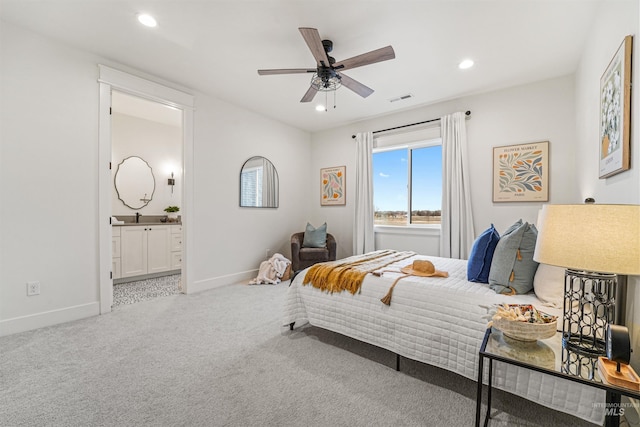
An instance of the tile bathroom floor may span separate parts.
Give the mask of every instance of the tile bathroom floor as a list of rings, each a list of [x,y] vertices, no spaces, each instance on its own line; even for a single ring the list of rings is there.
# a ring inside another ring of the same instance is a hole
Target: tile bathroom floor
[[[114,284],[113,289],[113,308],[124,305],[131,304],[156,298],[165,296],[174,295],[180,293],[180,284],[181,274],[172,275],[119,284]]]

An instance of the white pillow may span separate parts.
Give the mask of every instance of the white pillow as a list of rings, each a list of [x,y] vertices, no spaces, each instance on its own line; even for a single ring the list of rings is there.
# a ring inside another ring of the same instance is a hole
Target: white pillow
[[[533,283],[534,291],[538,299],[548,306],[556,308],[563,308],[564,290],[565,269],[563,268],[546,264],[539,264],[538,268],[535,274]]]

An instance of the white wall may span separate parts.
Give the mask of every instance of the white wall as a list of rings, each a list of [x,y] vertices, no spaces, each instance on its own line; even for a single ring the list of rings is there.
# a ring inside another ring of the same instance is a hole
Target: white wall
[[[598,179],[599,132],[600,78],[626,35],[638,35],[638,1],[614,1],[604,2],[598,14],[598,25],[594,25],[589,39],[585,41],[585,50],[579,67],[576,73],[576,105],[577,145],[576,156],[579,187],[581,198],[594,197],[597,203],[640,203],[640,160],[638,114],[640,104],[638,84],[640,73],[640,66],[635,60],[640,49],[640,38],[634,37],[632,73],[631,139],[631,169],[606,179]]]
[[[1,33],[0,60],[2,64],[1,83],[1,133],[0,178],[3,182],[0,214],[1,246],[0,294],[0,333],[12,332],[17,325],[36,326],[44,319],[76,318],[98,313],[97,261],[98,257],[97,230],[97,133],[98,101],[96,57],[53,43],[2,22]],[[41,295],[26,297],[26,281],[41,281]]]
[[[304,229],[310,199],[309,190],[308,165],[310,161],[310,138],[309,134],[263,117],[210,97],[197,97],[195,119],[196,125],[194,211],[196,245],[194,277],[197,289],[206,288],[243,278],[243,271],[254,276],[261,261],[266,260],[265,251],[279,252],[290,258],[290,234]],[[278,209],[264,208],[239,208],[239,173],[244,162],[252,156],[263,156],[270,160],[276,168],[279,178],[279,205]]]
[[[329,228],[336,232],[340,255],[349,255],[352,250],[352,226],[355,162],[355,145],[351,137],[355,132],[372,131],[428,120],[457,111],[472,110],[471,118],[466,122],[469,151],[472,206],[476,235],[493,223],[500,232],[519,219],[535,223],[540,203],[492,203],[492,147],[541,141],[550,141],[550,203],[577,202],[574,158],[575,134],[574,101],[574,81],[572,75],[522,86],[466,97],[433,105],[400,112],[313,135],[312,172],[317,172],[322,167],[347,164],[347,206],[326,208],[315,205],[312,217],[315,222],[327,221]],[[438,255],[438,233],[417,231],[410,235],[402,234],[376,235],[376,248],[409,249],[432,255]],[[314,194],[319,186],[318,173],[312,173]]]
[[[98,151],[98,62],[120,68],[104,58],[76,50],[3,22],[1,28],[0,116],[1,120],[0,177],[3,181],[0,214],[0,335],[11,333],[98,314]],[[266,248],[286,252],[290,236],[306,218],[310,140],[309,134],[217,100],[205,94],[197,94],[194,135],[194,188],[184,190],[194,192],[194,233],[192,269],[189,274],[196,282],[195,290],[234,282],[239,272],[256,273]],[[280,209],[239,209],[238,205],[240,168],[245,160],[254,155],[263,155],[274,163],[280,176]],[[39,296],[26,297],[26,281],[39,280],[43,288]]]
[[[581,198],[589,196],[595,198],[596,203],[631,204],[640,204],[640,128],[639,124],[640,96],[640,65],[637,60],[640,52],[640,40],[638,36],[640,12],[637,1],[605,1],[598,13],[598,25],[594,25],[589,39],[585,40],[585,50],[579,67],[576,73],[576,114],[577,138],[576,158],[578,178],[578,188]],[[631,135],[631,169],[603,180],[598,179],[599,134],[600,78],[626,35],[634,35],[634,43],[632,56]],[[627,312],[627,326],[631,329],[633,347],[632,362],[636,370],[640,370],[640,311],[640,276],[628,277]]]
[[[175,205],[181,207],[182,187],[182,127],[169,125],[114,112],[111,117],[112,121],[111,129],[112,133],[112,212],[113,216],[124,215],[133,215],[137,212],[143,215],[166,215],[164,208]],[[145,160],[152,169],[155,181],[155,188],[151,200],[146,206],[136,210],[128,207],[119,199],[113,178],[117,172],[119,164],[126,158],[132,156],[137,156]],[[173,170],[176,184],[173,189],[168,184],[168,179]]]

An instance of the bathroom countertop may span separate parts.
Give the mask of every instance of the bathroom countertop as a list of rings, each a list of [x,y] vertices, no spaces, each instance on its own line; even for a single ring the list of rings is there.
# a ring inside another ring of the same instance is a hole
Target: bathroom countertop
[[[112,216],[112,226],[128,226],[151,225],[157,225],[170,224],[181,225],[181,217],[168,219],[167,215],[158,215],[147,214],[143,215],[118,215]],[[120,222],[124,220],[124,223]]]
[[[183,225],[181,224],[183,223],[174,221],[175,222],[163,222],[157,221],[159,222],[149,222],[129,223],[130,222],[119,224],[112,224],[112,226],[136,226],[157,225]]]

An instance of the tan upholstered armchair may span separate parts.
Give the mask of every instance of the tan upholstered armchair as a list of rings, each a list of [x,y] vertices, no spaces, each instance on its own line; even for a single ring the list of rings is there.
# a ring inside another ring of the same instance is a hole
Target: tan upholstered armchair
[[[304,232],[292,234],[291,240],[292,271],[295,272],[302,270],[314,264],[321,262],[332,261],[336,259],[336,252],[337,244],[335,239],[331,234],[327,233],[326,247],[322,248],[311,248],[303,247]]]

